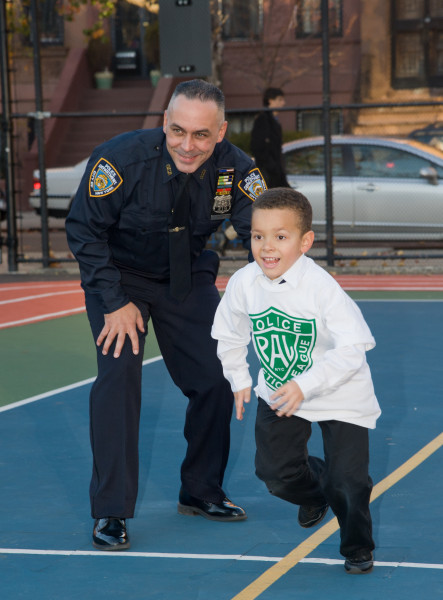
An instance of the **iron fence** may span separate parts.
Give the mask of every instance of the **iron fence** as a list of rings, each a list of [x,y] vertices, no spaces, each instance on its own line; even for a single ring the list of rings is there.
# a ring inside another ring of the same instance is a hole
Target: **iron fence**
[[[308,147],[309,153],[289,151],[285,154],[288,178],[293,186],[307,195],[314,207],[314,230],[316,234],[316,258],[333,266],[343,261],[396,260],[443,258],[443,156],[436,147],[443,142],[443,131],[440,142],[438,134],[434,136],[434,147],[429,146],[429,159],[416,157],[416,165],[410,155],[402,156],[400,148],[378,146],[372,130],[369,142],[354,136],[354,140],[341,148],[333,143],[330,149],[332,214],[326,215],[325,202],[328,185],[325,175],[325,147],[319,139],[319,145]],[[56,225],[51,218],[51,190],[42,185],[41,194],[40,226],[42,251],[40,256],[32,256],[24,250],[26,232],[23,228],[18,232],[10,223],[19,221],[13,197],[7,198],[8,228],[2,242],[8,249],[10,271],[15,271],[20,263],[35,262],[47,267],[57,263],[75,262],[68,252],[54,253],[51,246],[51,232],[63,228],[63,221]],[[415,112],[422,107],[442,108],[439,102],[417,102],[413,103],[333,104],[329,106],[332,134],[345,134],[355,131],[358,111],[367,111],[408,109]],[[87,112],[69,112],[51,113],[42,111],[8,114],[7,123],[3,117],[2,135],[12,130],[11,123],[23,120],[34,121],[36,136],[44,136],[44,124],[53,119],[110,118],[161,116],[162,112],[137,111]],[[287,106],[280,111],[289,114],[294,126],[291,132],[294,138],[314,133],[322,134],[324,106]],[[234,144],[238,139],[247,151],[248,128],[238,123],[251,124],[252,118],[260,109],[255,106],[240,110],[227,110],[228,122],[236,124],[230,131]],[[236,251],[221,256],[221,260],[244,260],[246,256],[239,241],[230,239],[226,248]],[[301,116],[310,115],[309,122],[317,124],[314,130],[300,130]],[[212,235],[207,246],[220,249],[220,235]],[[380,131],[375,133],[386,134],[386,126],[380,125]],[[303,150],[303,138],[294,142]],[[371,149],[375,154],[371,161],[366,155]],[[46,165],[42,166],[46,176],[41,180],[47,182]],[[432,167],[428,174],[422,172],[428,167]],[[367,189],[358,191],[359,185]],[[14,169],[14,164],[5,167]],[[42,168],[41,157],[38,166]],[[383,192],[383,185],[389,189]]]

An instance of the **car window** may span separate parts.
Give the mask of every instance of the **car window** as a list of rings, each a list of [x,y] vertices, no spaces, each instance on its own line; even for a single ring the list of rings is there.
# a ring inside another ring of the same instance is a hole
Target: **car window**
[[[432,166],[437,169],[439,177],[443,177],[443,169],[435,165],[433,162],[420,157],[406,151],[388,147],[372,145],[352,145],[356,177],[363,177],[404,178],[420,178],[420,169]]]
[[[301,148],[285,153],[286,174],[290,175],[311,175],[324,176],[324,146],[315,146],[313,147]],[[333,146],[331,150],[332,176],[337,176],[344,175],[343,163],[341,146]]]

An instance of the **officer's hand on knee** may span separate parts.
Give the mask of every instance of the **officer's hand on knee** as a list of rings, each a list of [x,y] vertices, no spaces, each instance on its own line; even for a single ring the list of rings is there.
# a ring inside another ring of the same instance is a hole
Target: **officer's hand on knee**
[[[139,351],[139,341],[137,329],[143,332],[145,331],[143,319],[140,311],[135,304],[131,302],[123,307],[113,312],[104,315],[105,320],[105,324],[96,341],[98,347],[104,342],[102,350],[103,355],[107,355],[112,344],[116,340],[115,350],[113,354],[114,358],[119,358],[127,335],[129,336],[132,346],[133,353],[137,355]]]

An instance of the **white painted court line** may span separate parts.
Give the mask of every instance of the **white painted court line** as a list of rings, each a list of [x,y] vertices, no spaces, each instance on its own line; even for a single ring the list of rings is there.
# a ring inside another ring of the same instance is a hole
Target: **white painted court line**
[[[38,299],[71,294],[76,294],[83,293],[81,289],[71,289],[73,290],[68,290],[53,292],[49,292],[42,294],[36,294],[28,296],[22,296],[5,300],[0,300],[0,305],[13,304],[20,302],[28,301],[32,301]]]
[[[61,393],[92,383],[96,378],[95,376],[76,383],[72,384],[44,393],[10,404],[0,407],[0,413],[20,407],[52,396]],[[157,356],[150,359],[143,360],[143,366],[163,359],[163,356]]]
[[[5,292],[25,290],[34,289],[42,289],[58,287],[72,287],[77,288],[81,291],[80,282],[60,282],[56,281],[53,282],[34,284],[30,282],[25,285],[20,285],[12,284],[14,285],[4,284],[0,284],[0,293]]]
[[[137,552],[126,551],[120,552],[87,551],[75,550],[49,550],[27,549],[0,548],[0,554],[37,556],[41,555],[48,556],[99,557],[128,558],[150,558],[203,560],[219,560],[240,561],[263,562],[279,562],[284,557],[277,557],[246,555],[236,554],[232,555],[228,554],[197,554],[175,553]],[[400,567],[407,568],[430,569],[443,570],[443,564],[421,563],[374,561],[374,566],[395,568]],[[312,558],[303,558],[299,563],[312,564],[337,565],[343,565],[344,559]]]
[[[55,317],[67,316],[68,315],[80,312],[85,312],[85,306],[80,307],[71,309],[58,312],[35,316],[15,321],[8,322],[0,324],[0,329],[33,322],[49,319]]]

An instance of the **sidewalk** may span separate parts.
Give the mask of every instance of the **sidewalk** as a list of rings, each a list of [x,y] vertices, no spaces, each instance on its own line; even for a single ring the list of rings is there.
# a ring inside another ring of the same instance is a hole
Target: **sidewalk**
[[[443,273],[443,258],[428,259],[416,258],[409,259],[404,256],[421,253],[443,255],[443,249],[422,251],[416,250],[398,251],[395,258],[386,258],[386,253],[393,254],[392,248],[381,246],[376,248],[338,248],[336,252],[344,257],[337,259],[333,267],[328,267],[325,260],[317,260],[318,264],[333,274],[354,274],[358,275],[371,274],[407,275],[411,274],[430,275]],[[6,246],[2,246],[2,261],[0,265],[0,284],[9,281],[67,279],[76,279],[80,277],[77,262],[56,263],[49,268],[43,268],[41,260],[42,255],[39,234],[41,227],[41,218],[32,211],[19,213],[17,217],[17,226],[22,236],[29,235],[32,231],[38,242],[32,250],[26,251],[25,258],[34,260],[37,262],[19,262],[17,272],[10,272],[8,266],[8,252]],[[72,257],[64,237],[64,219],[49,218],[48,225],[52,239],[58,236],[58,246],[51,253],[51,257],[63,259]],[[219,275],[224,277],[229,276],[247,263],[246,253],[244,249],[238,250],[228,250],[225,256],[221,256]],[[319,256],[325,257],[326,252],[325,248],[313,248],[308,255],[314,259]],[[6,222],[1,222],[1,234],[5,242],[6,234]],[[378,258],[365,259],[368,255],[373,255]],[[356,256],[362,258],[352,258],[346,259],[346,256]]]
[[[29,281],[59,279],[80,279],[79,270],[76,262],[68,263],[59,263],[49,268],[43,268],[42,263],[41,234],[41,217],[33,211],[17,212],[17,235],[19,239],[19,259],[16,272],[10,272],[8,263],[9,259],[6,245],[7,225],[6,221],[1,222],[0,230],[3,241],[0,268],[0,283],[15,281]],[[64,225],[64,219],[48,217],[48,227],[50,231],[50,239],[56,236],[62,240],[57,250],[53,252],[55,257],[65,259],[72,256],[65,240]],[[37,262],[20,262],[21,257],[32,260]],[[34,239],[31,244],[27,242],[31,235]]]

